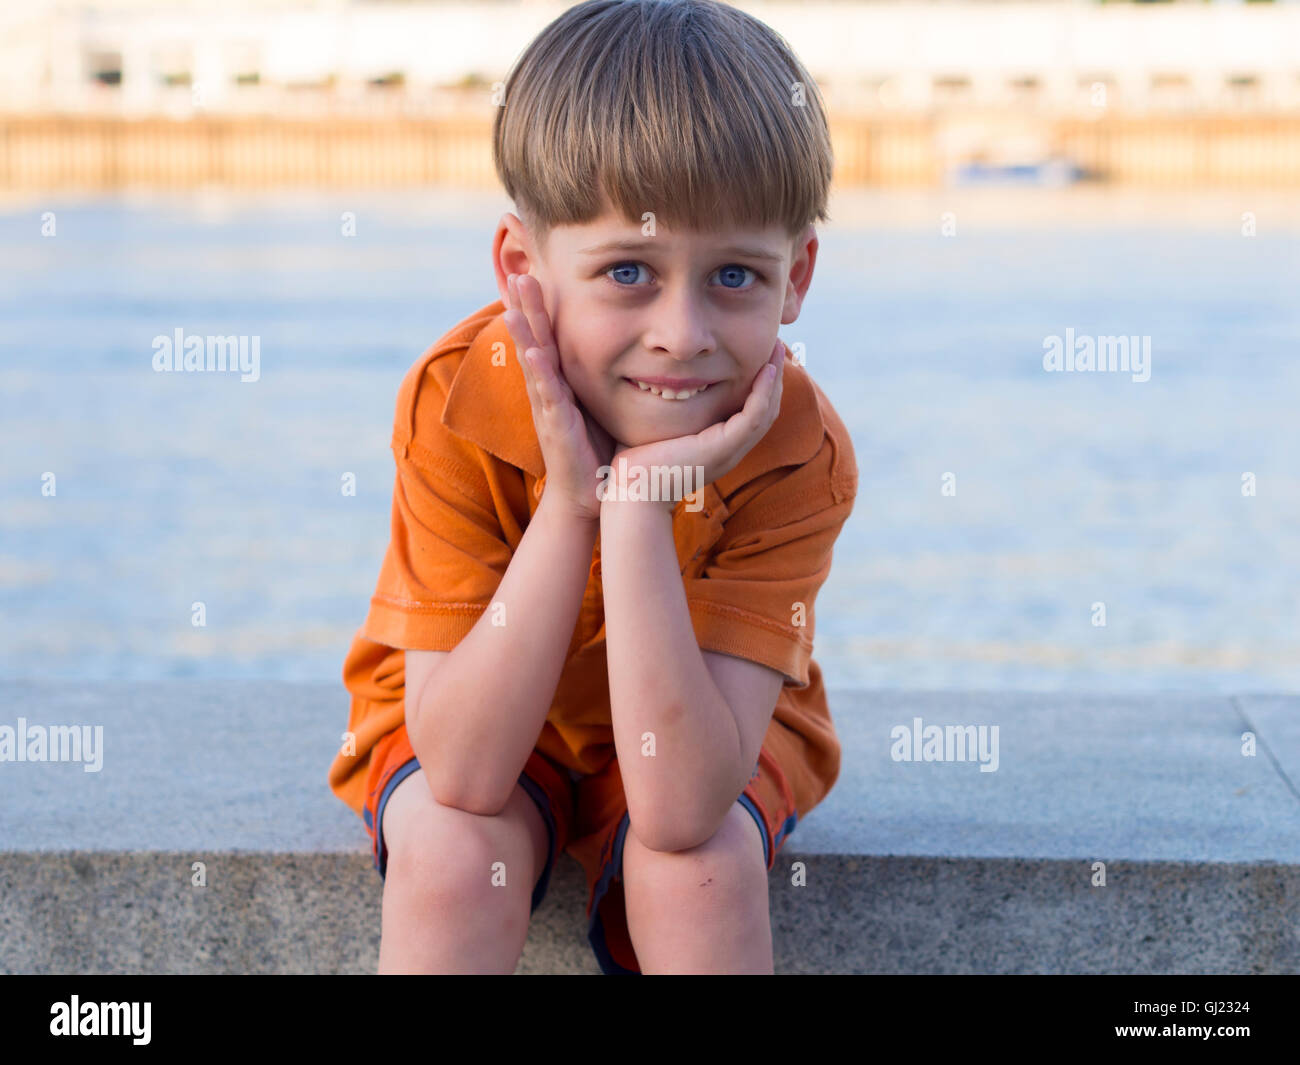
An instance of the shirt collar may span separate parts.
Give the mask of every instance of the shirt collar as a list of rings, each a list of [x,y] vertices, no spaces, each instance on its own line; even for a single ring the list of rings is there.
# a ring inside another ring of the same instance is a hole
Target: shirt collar
[[[504,317],[504,303],[499,299],[476,313],[473,317],[493,316],[472,340],[452,382],[442,415],[443,425],[498,458],[541,479],[545,473],[544,460],[534,425],[525,382]],[[797,364],[786,346],[781,412],[766,434],[727,475],[717,479],[717,490],[724,498],[750,481],[776,468],[801,465],[813,458],[822,446],[825,428],[816,390],[805,369]]]

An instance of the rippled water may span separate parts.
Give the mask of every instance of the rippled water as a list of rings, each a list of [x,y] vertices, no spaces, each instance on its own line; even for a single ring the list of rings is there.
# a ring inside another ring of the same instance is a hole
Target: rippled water
[[[1024,191],[1011,200],[978,194],[860,194],[834,204],[803,316],[781,335],[805,346],[809,368],[851,429],[861,472],[860,495],[817,605],[816,655],[831,686],[1059,689],[1300,690],[1300,235],[1260,211],[1258,236],[1242,237],[1239,215],[1257,201],[1221,196],[1191,222],[1111,209],[1107,197]],[[387,538],[392,469],[388,443],[396,387],[414,358],[450,325],[496,296],[488,264],[490,229],[509,202],[491,195],[369,193],[232,199],[212,194],[8,202],[0,215],[0,675],[60,678],[246,676],[336,681],[349,639],[363,618]],[[260,336],[260,379],[152,371],[154,336],[188,333]],[[1150,336],[1151,380],[1135,384],[1128,375],[1043,372],[1044,337],[1074,334]],[[356,237],[340,236],[342,212],[356,213]],[[940,234],[942,211],[954,211],[957,235]],[[340,493],[343,473],[356,474],[356,497]],[[191,625],[193,602],[205,603],[206,626]],[[54,236],[41,236],[42,213],[53,212]],[[1241,494],[1245,472],[1256,475],[1256,495]],[[54,473],[56,495],[42,495],[43,474]],[[1096,602],[1105,603],[1106,626],[1093,625]]]

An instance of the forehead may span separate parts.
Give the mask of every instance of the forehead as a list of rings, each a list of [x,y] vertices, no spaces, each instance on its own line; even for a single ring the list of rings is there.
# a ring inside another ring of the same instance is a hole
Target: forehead
[[[634,221],[614,212],[607,212],[591,222],[557,226],[551,234],[557,249],[578,258],[594,258],[613,253],[657,251],[664,254],[697,255],[732,254],[774,263],[782,262],[789,250],[789,239],[780,223],[764,227],[745,226],[702,230],[689,227],[669,227],[648,212],[642,221]]]

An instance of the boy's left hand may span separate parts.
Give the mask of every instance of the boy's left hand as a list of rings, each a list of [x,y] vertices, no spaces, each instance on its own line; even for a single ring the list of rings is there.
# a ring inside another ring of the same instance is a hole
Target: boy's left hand
[[[703,468],[703,475],[697,482],[699,489],[731,471],[769,430],[780,410],[785,359],[783,342],[778,338],[767,362],[757,373],[743,408],[723,422],[717,422],[698,433],[630,447],[618,443],[611,458],[614,474],[618,475],[620,458],[626,461],[628,468],[660,466]],[[676,501],[656,500],[667,509],[674,509]],[[769,367],[775,368],[775,374],[770,374]]]

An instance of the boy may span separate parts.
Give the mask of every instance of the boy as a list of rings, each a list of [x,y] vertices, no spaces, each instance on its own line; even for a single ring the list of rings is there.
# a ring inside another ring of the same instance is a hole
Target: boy
[[[551,22],[514,65],[494,127],[494,163],[519,212],[501,217],[491,251],[500,298],[457,325],[417,361],[400,386],[392,444],[397,468],[390,543],[368,615],[344,663],[352,737],[330,767],[330,788],[364,819],[384,884],[380,972],[513,972],[558,854],[571,853],[587,873],[589,940],[604,973],[773,972],[767,877],[784,838],[836,781],[840,755],[812,645],[814,601],[857,490],[855,455],[839,415],[775,334],[796,319],[813,272],[833,160],[824,114],[812,80],[776,33],[717,0],[587,0]],[[667,468],[682,480],[653,482]]]

